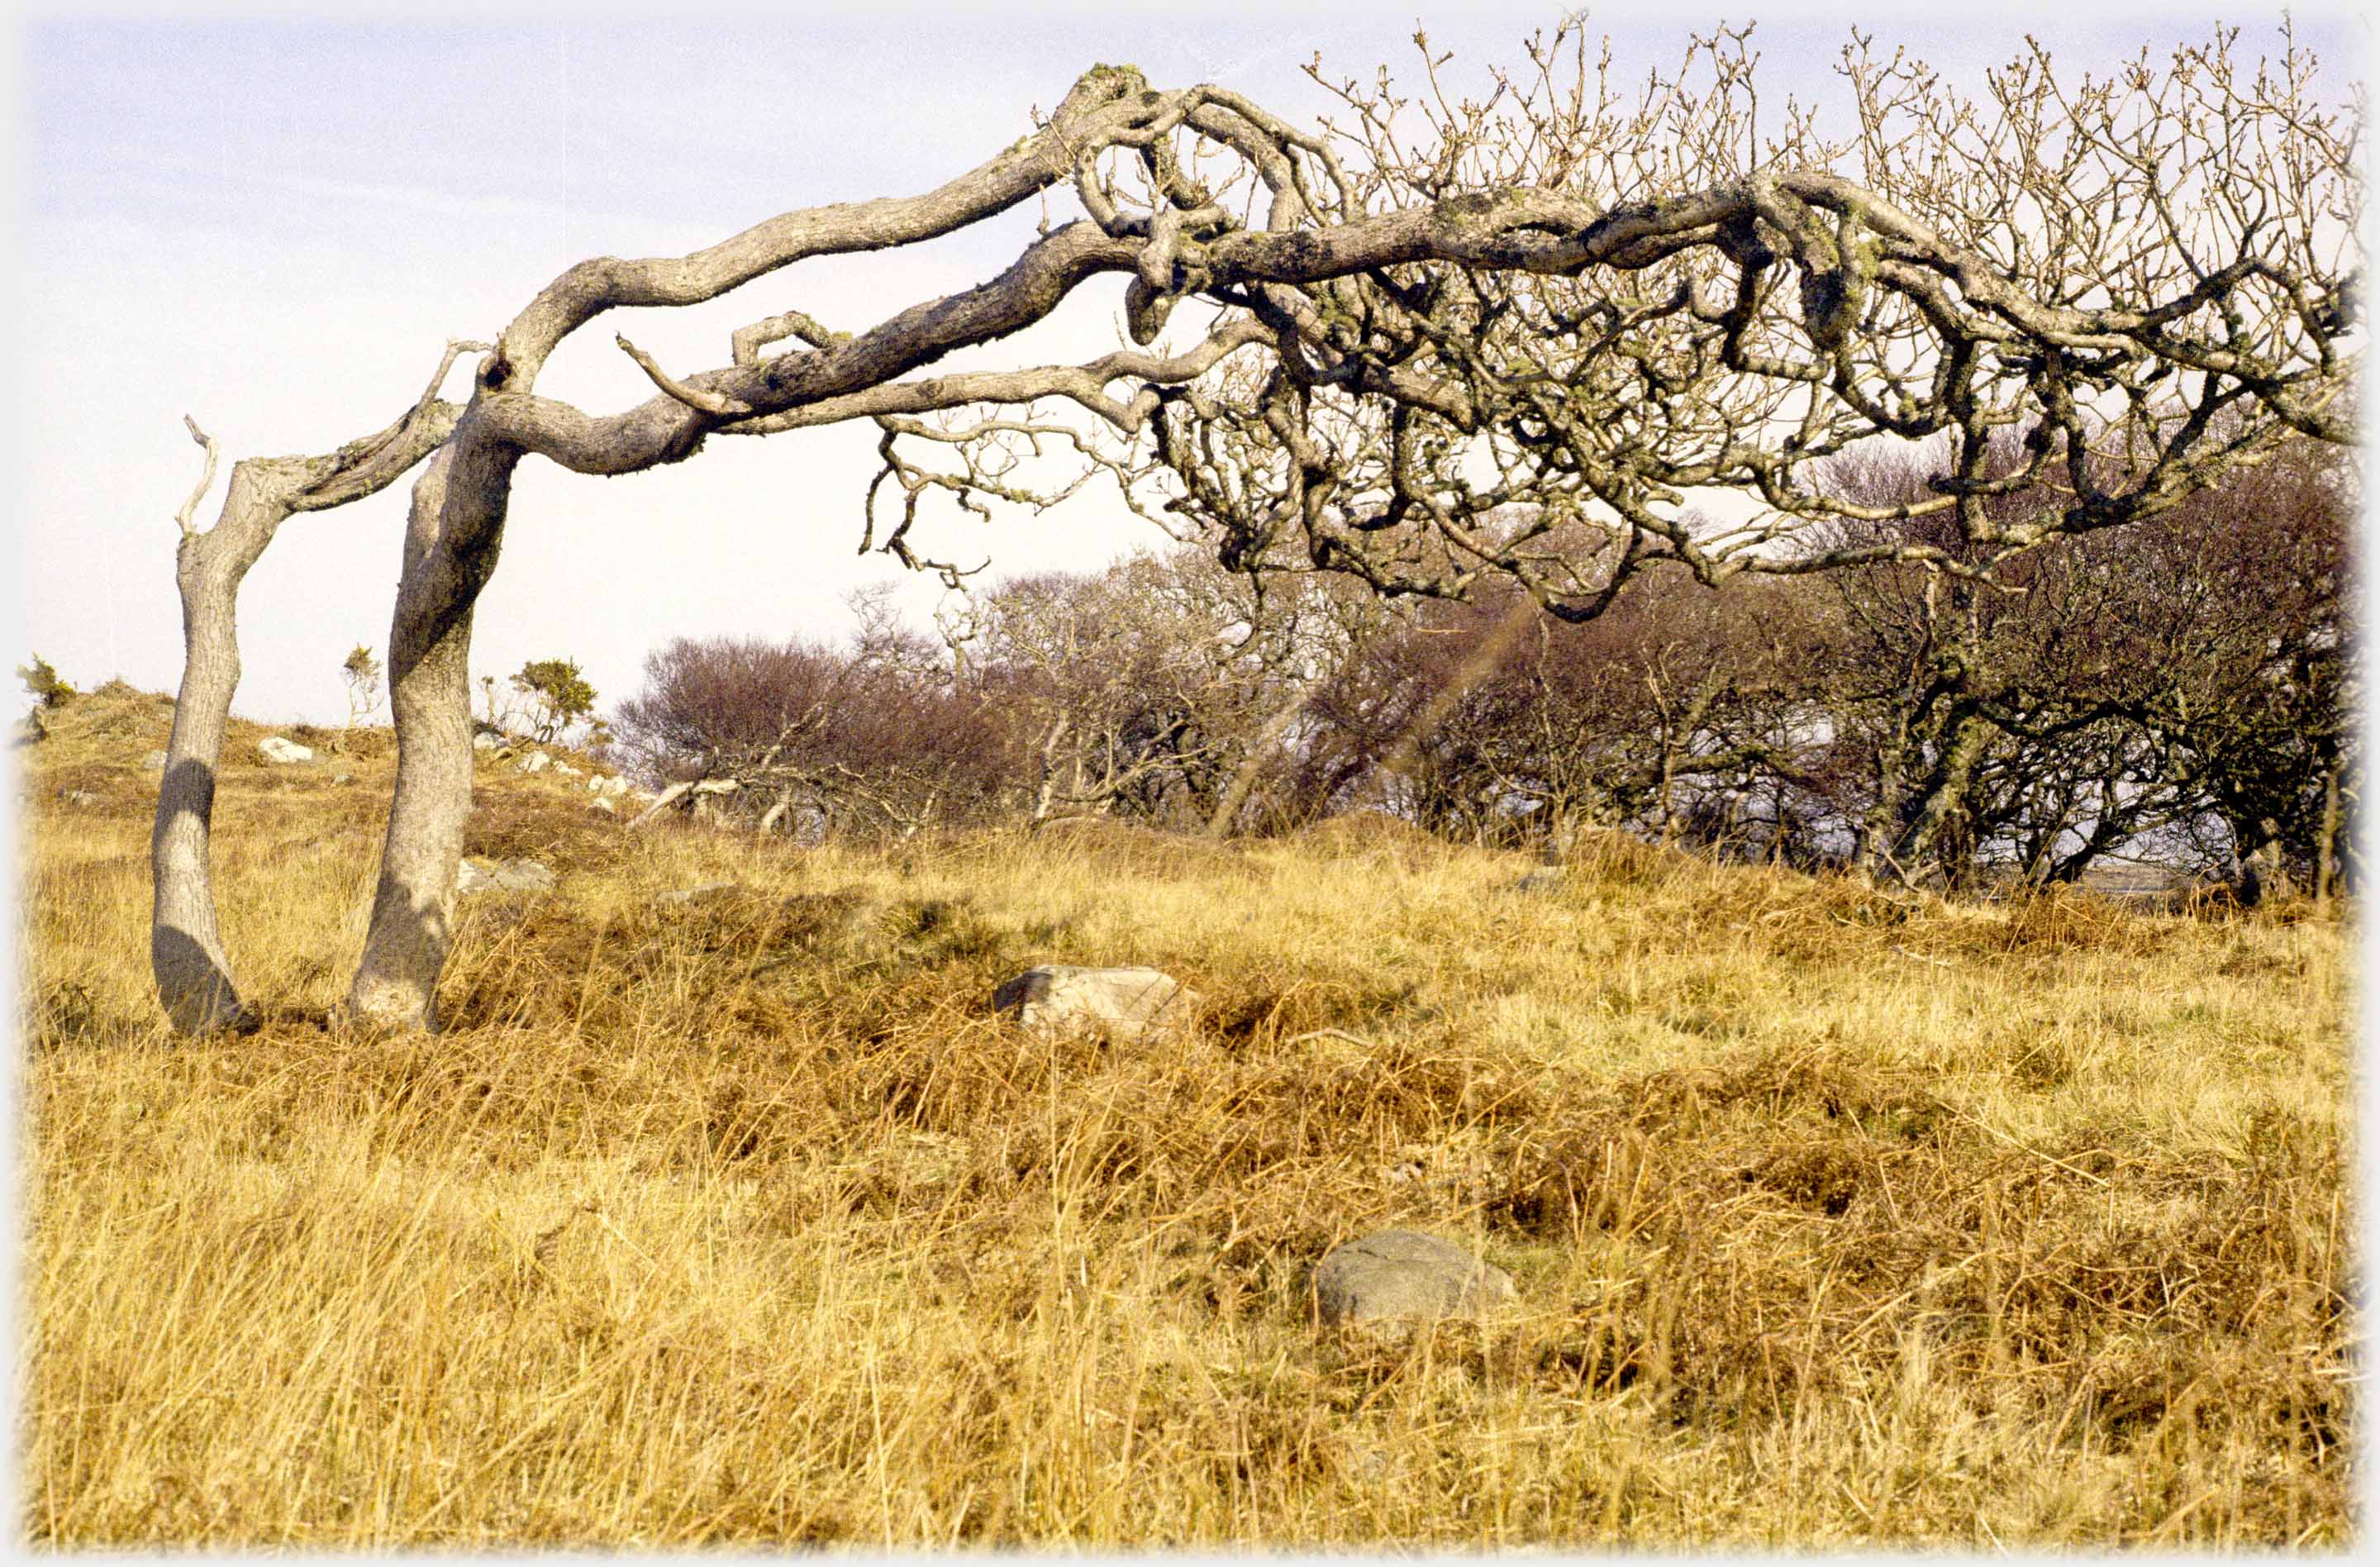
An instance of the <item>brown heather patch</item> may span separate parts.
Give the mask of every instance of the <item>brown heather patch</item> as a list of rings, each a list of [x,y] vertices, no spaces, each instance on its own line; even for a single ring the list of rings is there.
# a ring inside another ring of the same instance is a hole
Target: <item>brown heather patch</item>
[[[1968,907],[1772,870],[1724,870],[1644,845],[1586,845],[1558,890],[1510,893],[1527,860],[1437,844],[1379,820],[1222,849],[1129,831],[811,850],[693,830],[627,835],[563,788],[483,766],[472,853],[537,855],[564,874],[555,893],[466,902],[437,1037],[363,1039],[334,1021],[373,872],[384,760],[339,789],[315,772],[226,768],[221,865],[227,939],[269,1021],[249,1039],[176,1041],[158,1024],[144,973],[146,800],[67,808],[56,780],[123,760],[54,735],[29,762],[23,988],[30,1356],[25,1527],[42,1543],[248,1545],[1163,1544],[2344,1546],[2356,1533],[2347,929],[2327,920],[2144,918],[2082,898]],[[1335,1242],[1392,1223],[1463,1237],[1520,1280],[1513,1314],[1411,1331],[1312,1328],[1305,1276]],[[1205,1014],[1166,1043],[1021,1036],[987,1015],[999,980],[1038,961],[1157,963],[1202,990]],[[720,880],[738,886],[681,904],[657,894]]]

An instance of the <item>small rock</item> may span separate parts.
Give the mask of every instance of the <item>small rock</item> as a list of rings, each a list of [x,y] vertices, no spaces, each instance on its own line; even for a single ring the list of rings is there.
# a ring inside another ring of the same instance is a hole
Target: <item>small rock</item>
[[[466,895],[485,891],[525,892],[547,892],[556,884],[554,872],[537,860],[464,859],[458,870],[457,893]]]
[[[1549,867],[1528,872],[1508,885],[1506,891],[1513,893],[1551,893],[1560,891],[1566,884],[1566,872],[1560,867]]]
[[[616,814],[617,807],[611,797],[599,796],[590,802],[590,808],[606,813]]]
[[[314,760],[314,754],[311,748],[277,735],[268,737],[259,743],[259,750],[267,762],[278,765],[310,763]]]
[[[552,759],[546,753],[540,750],[533,750],[521,758],[517,764],[519,771],[525,773],[538,773],[552,765]]]
[[[495,733],[483,730],[475,734],[472,742],[475,750],[487,751],[494,751],[503,747],[504,742]]]
[[[582,771],[565,762],[555,762],[552,770],[557,776],[578,777],[583,775]]]
[[[1311,1283],[1315,1313],[1324,1324],[1411,1317],[1432,1318],[1469,1314],[1510,1301],[1517,1292],[1510,1274],[1474,1257],[1466,1248],[1440,1237],[1405,1229],[1390,1229],[1334,1247],[1316,1268]]]
[[[79,789],[59,790],[58,797],[70,806],[89,806],[100,803],[101,796],[95,792]]]
[[[1103,1026],[1117,1038],[1129,1039],[1170,1029],[1186,1018],[1196,1007],[1197,994],[1160,970],[1145,967],[1096,967],[1067,966],[1045,966],[1030,969],[1002,985],[992,1000],[996,1011],[1013,1014],[1023,1027]]]
[[[162,772],[165,768],[168,759],[168,752],[163,748],[150,751],[144,758],[142,765],[145,771]]]

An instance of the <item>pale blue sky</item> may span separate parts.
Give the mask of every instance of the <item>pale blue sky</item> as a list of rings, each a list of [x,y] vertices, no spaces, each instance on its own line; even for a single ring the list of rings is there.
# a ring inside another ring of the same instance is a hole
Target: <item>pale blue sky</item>
[[[1215,20],[1151,23],[1142,8],[848,6],[815,16],[692,12],[685,20],[574,13],[370,23],[260,16],[23,21],[18,127],[19,607],[8,662],[36,648],[79,686],[111,676],[170,691],[180,673],[171,521],[199,469],[180,416],[193,414],[235,456],[325,449],[386,421],[415,394],[447,335],[489,337],[552,274],[587,255],[681,252],[794,206],[929,188],[1014,139],[1094,60],[1134,61],[1160,86],[1220,79],[1299,118],[1325,105],[1296,67],[1317,49],[1339,71],[1408,67],[1415,8],[1208,6]],[[854,430],[717,443],[688,465],[619,480],[583,480],[534,461],[522,470],[501,569],[479,616],[475,669],[502,674],[531,657],[577,656],[608,702],[633,693],[645,652],[675,635],[840,630],[844,592],[899,570],[853,555],[873,431]],[[334,722],[345,713],[336,666],[356,641],[384,646],[405,501],[402,485],[364,504],[290,520],[242,595],[243,715]],[[610,343],[614,325],[676,368],[722,363],[732,326],[793,304],[851,325],[997,272],[1030,231],[1030,213],[915,251],[806,265],[698,311],[625,313],[568,345],[540,388],[609,411],[650,391]],[[1969,81],[2015,54],[2028,27],[2076,67],[2204,34],[2207,13],[2028,6],[1970,9],[1950,25],[1877,8],[1761,10],[1767,90],[1818,93],[1853,20]],[[1157,536],[1108,504],[1094,501],[1043,519],[945,537],[1005,570],[1087,563]],[[1688,29],[1744,13],[1671,4],[1593,6],[1627,72],[1675,65]],[[1554,6],[1463,6],[1427,27],[1463,72],[1520,59],[1519,38],[1560,15]],[[1074,306],[998,359],[1097,353],[1110,344],[1121,284]],[[2333,58],[2361,62],[2365,28],[2337,9],[2299,7],[2300,31]],[[2271,39],[2278,10],[2229,8],[2254,47]],[[931,582],[907,578],[903,601],[922,614],[939,596]]]

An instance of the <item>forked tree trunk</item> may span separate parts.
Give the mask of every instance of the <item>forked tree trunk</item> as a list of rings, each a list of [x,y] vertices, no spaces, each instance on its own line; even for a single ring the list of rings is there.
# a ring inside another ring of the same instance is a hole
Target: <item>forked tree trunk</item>
[[[241,672],[237,636],[237,600],[243,579],[288,516],[346,504],[385,488],[447,437],[458,410],[435,396],[456,356],[480,346],[451,342],[435,375],[418,402],[388,428],[325,456],[246,460],[234,465],[215,525],[201,533],[190,519],[213,478],[218,448],[191,422],[188,429],[208,452],[205,474],[176,518],[182,530],[176,566],[185,632],[185,660],[152,830],[152,969],[161,1002],[176,1030],[196,1035],[252,1027],[258,1018],[240,997],[220,931],[211,871],[212,813],[228,711]]]

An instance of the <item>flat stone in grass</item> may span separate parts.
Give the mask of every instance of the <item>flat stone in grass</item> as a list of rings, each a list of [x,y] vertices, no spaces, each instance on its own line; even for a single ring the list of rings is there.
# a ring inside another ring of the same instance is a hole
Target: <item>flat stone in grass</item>
[[[542,893],[552,889],[556,880],[553,870],[534,859],[463,859],[458,869],[457,894],[467,895],[484,891]]]
[[[1326,1325],[1397,1318],[1435,1318],[1471,1314],[1512,1299],[1516,1290],[1511,1275],[1474,1257],[1468,1249],[1440,1237],[1405,1229],[1390,1229],[1346,1243],[1329,1253],[1315,1269],[1312,1284],[1314,1308]]]
[[[1026,1027],[1102,1026],[1118,1039],[1134,1039],[1168,1030],[1186,1019],[1196,1007],[1197,996],[1168,975],[1153,968],[1043,966],[1026,971],[1001,986],[993,998],[994,1010],[1011,1014]]]

